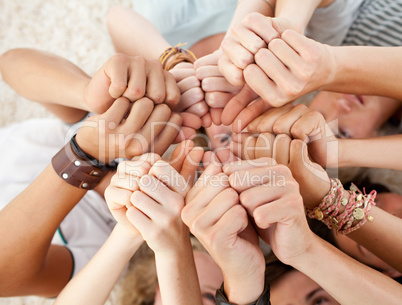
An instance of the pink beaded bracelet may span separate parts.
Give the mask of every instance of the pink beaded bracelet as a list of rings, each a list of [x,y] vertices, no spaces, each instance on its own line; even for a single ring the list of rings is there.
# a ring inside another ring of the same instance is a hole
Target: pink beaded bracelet
[[[375,205],[376,191],[373,191],[368,194],[362,193],[353,183],[349,192],[350,196],[349,200],[343,197],[345,191],[339,179],[331,179],[331,188],[328,194],[324,197],[319,205],[313,209],[307,210],[307,215],[311,218],[319,220],[326,224],[329,229],[335,229],[337,233],[346,234],[358,229],[366,223],[366,221],[373,221],[373,217],[369,215],[371,210],[371,206]],[[345,208],[343,212],[340,213],[340,209],[341,205]]]

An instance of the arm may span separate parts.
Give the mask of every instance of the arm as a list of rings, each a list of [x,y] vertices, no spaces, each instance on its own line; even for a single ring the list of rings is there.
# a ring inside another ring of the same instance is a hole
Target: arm
[[[256,223],[260,237],[270,244],[275,255],[284,263],[294,267],[308,276],[320,285],[342,304],[377,304],[385,301],[388,304],[397,304],[402,295],[402,289],[399,284],[390,278],[350,258],[312,233],[307,224],[302,199],[299,192],[299,186],[293,178],[289,169],[281,165],[266,167],[258,171],[254,170],[253,183],[247,182],[240,185],[237,180],[230,178],[231,185],[240,193],[240,200]],[[264,175],[271,172],[271,177],[282,177],[283,183],[275,183],[256,185],[257,178],[261,175],[261,182]],[[239,172],[241,178],[245,173],[244,169]],[[232,167],[228,167],[224,170],[230,171]]]
[[[0,232],[2,237],[1,246],[3,250],[0,261],[0,289],[2,296],[28,295],[32,294],[49,297],[53,297],[58,294],[68,281],[73,271],[73,261],[70,253],[65,247],[50,245],[52,238],[62,220],[84,195],[86,191],[70,186],[57,176],[50,164],[33,182],[29,187],[6,206],[0,213]]]
[[[228,184],[228,176],[222,173],[221,165],[215,162],[207,167],[202,175],[188,194],[186,198],[186,205],[182,213],[183,221],[191,228],[191,232],[196,236],[208,251],[222,270],[224,281],[224,291],[227,298],[231,303],[246,304],[256,301],[263,291],[265,264],[263,256],[259,248],[256,233],[249,222],[245,211],[239,204],[239,196]]]
[[[108,27],[115,49],[119,52],[133,56],[138,55],[150,60],[158,60],[162,53],[171,46],[151,23],[132,9],[126,7],[118,6],[112,8],[108,15]],[[184,111],[195,115],[201,118],[207,114],[208,108],[204,100],[204,93],[201,89],[199,80],[195,76],[195,71],[192,63],[183,63],[175,66],[171,71],[174,76],[182,94],[181,101],[174,110],[178,112]],[[194,116],[192,121],[200,121]],[[204,126],[210,124],[210,118]]]
[[[15,49],[2,54],[0,58],[0,70],[3,80],[7,83],[19,94],[26,98],[40,103],[66,122],[71,123],[78,121],[83,118],[89,109],[84,100],[84,91],[90,80],[90,77],[75,65],[65,59],[49,53],[35,50],[25,49]],[[54,105],[55,101],[59,101],[60,105]],[[75,91],[70,89],[75,87]]]
[[[140,234],[135,230],[129,230],[118,223],[115,227],[110,236],[102,247],[90,261],[68,284],[59,295],[56,300],[55,304],[59,305],[66,304],[98,304],[100,305],[105,303],[110,293],[120,276],[130,259],[141,245],[143,241]]]
[[[170,45],[150,22],[132,9],[127,7],[120,6],[116,6],[109,11],[107,21],[108,29],[116,51],[133,56],[142,56],[147,59],[158,59],[166,48],[170,47]]]
[[[316,156],[318,152],[308,153],[307,145],[299,140],[293,140],[286,134],[279,135],[275,137],[271,134],[262,133],[253,141],[251,137],[243,136],[240,143],[239,139],[234,138],[234,141],[239,141],[239,148],[235,146],[235,151],[241,151],[240,155],[247,160],[264,157],[272,157],[276,159],[278,163],[284,164],[290,168],[294,177],[300,186],[300,192],[303,198],[304,204],[307,208],[312,209],[320,204],[322,198],[330,191],[330,181],[327,173],[317,164],[310,160],[310,155]],[[399,245],[402,245],[402,240],[399,240],[402,221],[398,218],[372,205],[370,215],[373,216],[375,221],[371,222],[366,222],[361,228],[348,234],[347,236],[366,248],[374,254],[398,270],[402,267],[399,259],[402,249]],[[300,111],[289,112],[282,119],[277,118],[270,121],[273,125],[277,133],[283,132],[295,136],[298,130],[299,139],[304,139],[310,132],[316,135],[320,135],[310,129],[308,125],[318,127],[314,121],[315,115],[309,116],[307,112],[299,119],[305,123],[300,125],[291,123],[293,120],[288,120],[291,116],[300,117]],[[271,119],[282,114],[277,107],[276,111],[272,110],[270,116]],[[326,147],[325,142],[322,146],[317,148],[319,151]],[[349,198],[349,192],[344,192],[344,198]],[[338,216],[345,210],[341,205]],[[303,128],[299,129],[301,125],[306,128],[303,133]],[[300,109],[305,107],[295,107],[294,110]],[[320,130],[324,131],[323,126],[322,124]],[[266,123],[270,120],[266,117]],[[267,129],[272,131],[272,127]],[[250,170],[251,175],[254,170]],[[282,124],[286,122],[291,124]]]
[[[252,133],[262,133],[285,134],[295,139],[299,139],[303,141],[307,140],[308,144],[309,152],[313,160],[322,166],[333,167],[372,167],[398,169],[402,170],[398,152],[402,151],[402,139],[400,135],[388,136],[374,138],[360,139],[337,139],[332,132],[324,118],[320,113],[311,110],[306,106],[301,104],[294,107],[290,105],[269,110],[261,115],[248,125],[248,131]]]
[[[400,161],[400,153],[402,150],[402,135],[395,135],[393,136],[387,136],[374,138],[360,139],[345,139],[339,140],[339,145],[341,152],[342,159],[339,162],[339,167],[363,167],[386,168],[400,170],[402,170],[402,165]]]
[[[43,105],[67,122],[77,122],[89,111],[97,113],[103,113],[108,109],[116,98],[123,96],[134,102],[143,96],[147,96],[156,103],[161,103],[165,101],[171,106],[177,104],[180,96],[176,85],[171,75],[161,69],[159,63],[147,61],[140,57],[132,57],[121,54],[115,54],[91,78],[71,62],[63,58],[49,53],[31,49],[13,49],[3,54],[0,58],[0,69],[3,79],[19,94]]]
[[[313,14],[317,7],[323,7],[327,6],[335,0],[310,0],[306,1],[282,0],[276,0],[275,10],[275,18],[285,19],[282,21],[287,25],[284,28],[282,24],[277,25],[281,27],[278,32],[282,32],[286,29],[293,29],[299,32],[299,33],[303,33],[309,22]],[[286,24],[285,22],[290,22],[290,24]]]
[[[400,232],[402,228],[402,220],[396,216],[392,215],[377,207],[373,206],[371,209],[370,215],[374,217],[374,222],[368,222],[359,229],[348,234],[347,236],[361,245],[399,271],[402,272],[402,263],[400,259],[402,252],[402,238]]]
[[[389,304],[399,304],[402,294],[401,286],[397,282],[385,275],[354,260],[318,237],[313,235],[310,247],[306,252],[288,263],[314,280],[326,291],[334,297],[340,304],[356,304],[360,303],[369,304],[379,304],[382,302]],[[353,287],[353,293],[350,288]]]
[[[401,76],[399,72],[402,67],[401,60],[401,53],[402,47],[380,47],[358,46],[343,46],[341,47],[330,47],[333,55],[334,61],[333,69],[334,73],[332,78],[328,80],[322,88],[323,90],[370,95],[386,96],[401,100],[402,98],[402,92],[399,85],[401,81]]]

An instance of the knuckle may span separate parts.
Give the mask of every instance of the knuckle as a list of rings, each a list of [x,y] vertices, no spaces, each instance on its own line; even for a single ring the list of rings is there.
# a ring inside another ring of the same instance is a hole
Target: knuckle
[[[243,192],[239,195],[240,201],[245,207],[249,207],[252,201],[253,197],[249,192]]]
[[[260,14],[256,12],[252,12],[248,14],[242,19],[242,24],[246,26],[249,26],[253,24],[256,19],[260,17]]]
[[[120,63],[128,63],[129,61],[129,57],[126,55],[122,53],[117,53],[113,55],[112,58],[113,61],[116,61]]]
[[[264,210],[264,209],[259,208],[261,209],[256,209],[253,214],[253,217],[255,222],[257,226],[261,228],[265,228],[267,225],[267,216]]]
[[[293,108],[299,112],[304,112],[309,111],[309,108],[305,105],[303,104],[299,104],[297,105]]]
[[[226,200],[231,202],[235,203],[237,202],[239,197],[237,192],[232,188],[228,188],[224,190]]]
[[[169,113],[169,115],[171,114],[171,110],[167,104],[159,104],[155,106],[155,110],[158,109],[158,111],[164,112],[165,113]]]
[[[271,51],[265,48],[261,48],[256,52],[255,57],[255,59],[257,63],[259,62],[263,62],[267,60],[267,58],[271,55]]]

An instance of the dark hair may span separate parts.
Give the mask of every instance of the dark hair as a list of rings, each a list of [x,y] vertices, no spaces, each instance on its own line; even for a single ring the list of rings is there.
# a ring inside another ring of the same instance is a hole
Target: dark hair
[[[291,266],[287,265],[281,262],[275,255],[271,250],[265,257],[266,263],[265,281],[271,286],[274,284],[281,278],[286,274],[290,272],[296,270]]]
[[[367,176],[359,179],[358,177],[353,183],[362,191],[365,191],[367,194],[374,190],[378,193],[387,193],[391,192],[387,187],[383,185],[378,183],[373,183]],[[350,181],[343,184],[344,188],[345,189],[349,189],[353,181]]]

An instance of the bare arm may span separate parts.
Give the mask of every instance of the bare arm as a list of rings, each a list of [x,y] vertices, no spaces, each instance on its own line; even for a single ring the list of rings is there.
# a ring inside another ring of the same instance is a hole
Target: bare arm
[[[170,47],[170,45],[153,25],[146,19],[129,7],[118,6],[112,8],[109,13],[107,22],[110,35],[112,39],[116,51],[132,56],[137,55],[142,56],[147,59],[158,59],[159,57],[166,48]]]
[[[317,7],[323,7],[330,4],[335,0],[309,0],[305,1],[283,0],[274,0],[270,2],[276,3],[275,8],[275,18],[283,18],[290,22],[288,29],[292,28],[300,33],[303,33],[309,22],[313,14]],[[287,28],[283,28],[282,27],[281,32]]]
[[[70,123],[78,121],[83,118],[88,110],[84,101],[84,93],[86,85],[90,82],[90,77],[76,66],[67,60],[53,54],[37,50],[29,49],[13,49],[0,56],[0,70],[3,80],[7,83],[20,95],[28,99],[38,102],[65,121]],[[56,101],[60,105],[55,105]]]
[[[68,304],[74,304],[78,305],[83,304],[104,304],[122,272],[132,256],[142,244],[143,240],[136,230],[129,231],[120,224],[117,224],[108,239],[102,247],[90,261],[68,284],[63,290],[58,297],[55,304],[59,305]]]
[[[334,61],[333,69],[334,73],[333,78],[328,80],[326,84],[322,87],[323,90],[343,92],[359,94],[374,95],[391,97],[397,99],[402,100],[402,91],[400,87],[402,76],[400,72],[402,68],[402,64],[401,55],[402,47],[380,47],[358,46],[343,46],[341,47],[330,47],[333,55]]]
[[[402,228],[402,220],[399,218],[386,212],[379,208],[374,206],[371,209],[370,215],[374,217],[374,222],[368,222],[358,230],[354,231],[347,235],[349,237],[355,241],[399,271],[402,272],[402,264],[401,260],[402,250],[402,237],[400,233]]]
[[[69,280],[73,270],[73,263],[71,255],[65,247],[50,245],[53,236],[59,225],[63,219],[85,194],[85,190],[78,189],[66,183],[58,177],[50,164],[35,181],[23,192],[5,207],[0,213],[0,227],[2,255],[0,257],[0,290],[2,296],[25,295],[32,294],[50,297],[57,295]]]
[[[266,175],[271,170],[275,170],[275,175],[286,177],[286,182],[283,186],[265,184],[260,186],[252,186],[250,182],[240,184],[234,179],[229,178],[232,186],[240,193],[241,202],[255,222],[258,228],[260,237],[270,244],[275,255],[284,263],[292,266],[308,276],[330,294],[341,304],[399,304],[402,294],[402,287],[394,280],[375,270],[356,261],[312,233],[307,224],[302,199],[299,192],[299,185],[294,181],[290,171],[281,165],[266,167],[264,171],[251,168],[245,161],[243,167],[247,167],[250,175]],[[240,166],[236,164],[231,167],[226,167],[225,172]],[[239,171],[240,178],[246,173],[244,169]]]
[[[387,136],[375,138],[359,139],[349,139],[339,140],[341,152],[341,160],[339,160],[339,167],[363,167],[386,168],[402,170],[402,166],[400,157],[402,150],[402,135],[394,135],[392,136]]]
[[[334,297],[339,303],[347,305],[350,304],[399,304],[402,297],[402,288],[396,281],[381,273],[356,261],[318,237],[312,236],[313,241],[305,253],[291,262],[291,265],[308,276],[319,284],[326,291]]]

